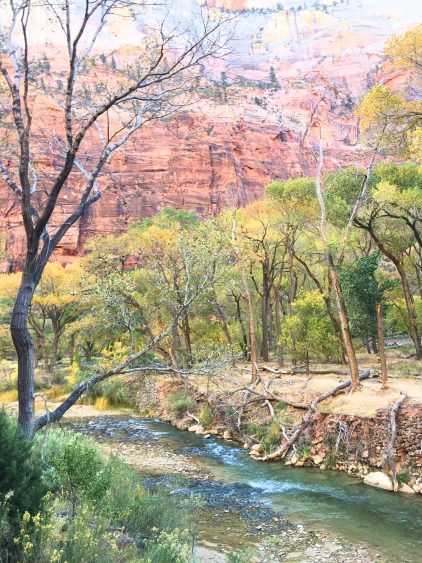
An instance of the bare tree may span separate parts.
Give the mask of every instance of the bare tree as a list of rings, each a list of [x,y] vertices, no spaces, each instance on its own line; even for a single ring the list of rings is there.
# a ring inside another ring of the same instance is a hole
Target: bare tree
[[[0,0],[1,19],[0,28],[0,69],[3,80],[0,89],[7,127],[3,136],[0,170],[3,179],[18,201],[26,238],[26,253],[22,269],[22,279],[12,314],[11,331],[18,358],[19,423],[28,438],[33,435],[34,393],[34,346],[28,326],[28,316],[33,296],[50,256],[69,230],[101,196],[104,188],[100,173],[112,154],[123,146],[134,133],[147,123],[173,114],[193,101],[195,88],[208,59],[225,55],[229,39],[221,33],[223,20],[214,18],[200,8],[185,30],[173,24],[171,11],[143,0],[60,0],[53,2],[46,0]],[[132,20],[140,41],[133,48],[134,56],[129,57],[126,50],[122,56],[108,44],[111,36],[108,32],[110,24],[123,30]],[[45,125],[45,115],[35,102],[42,95],[47,95],[56,110],[52,128]],[[43,54],[38,36],[40,20],[46,22],[45,34],[50,42],[50,58]],[[54,166],[47,170],[42,164],[42,156],[50,155]],[[67,198],[74,201],[73,209],[68,211],[63,203]]]
[[[324,162],[324,156],[321,139],[320,138],[319,149],[319,155],[316,180],[316,189],[318,202],[320,207],[321,217],[320,224],[322,241],[324,245],[329,277],[335,294],[339,315],[341,332],[344,348],[348,358],[351,377],[351,390],[356,390],[361,386],[357,359],[350,328],[350,324],[342,289],[340,281],[339,270],[344,260],[354,221],[365,198],[368,190],[376,155],[376,149],[373,153],[372,158],[363,179],[359,195],[353,207],[346,225],[340,245],[340,250],[338,259],[336,264],[329,244],[325,200],[324,202],[322,170]]]

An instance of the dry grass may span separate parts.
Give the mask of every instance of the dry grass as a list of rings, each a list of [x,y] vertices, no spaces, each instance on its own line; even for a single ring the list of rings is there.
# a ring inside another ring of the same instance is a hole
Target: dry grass
[[[17,389],[12,389],[14,390],[11,390],[0,392],[0,404],[8,404],[17,401],[18,397],[18,394]]]
[[[100,397],[95,400],[94,407],[98,410],[103,411],[107,411],[109,408],[109,404],[107,399],[103,397]]]

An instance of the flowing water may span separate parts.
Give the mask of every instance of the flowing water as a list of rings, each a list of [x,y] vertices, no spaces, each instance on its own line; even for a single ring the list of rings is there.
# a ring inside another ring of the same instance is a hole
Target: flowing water
[[[378,550],[385,559],[396,561],[422,562],[422,495],[394,494],[367,486],[358,480],[339,473],[301,468],[284,467],[281,463],[263,463],[252,460],[244,450],[214,437],[208,438],[179,430],[166,423],[157,420],[127,419],[111,417],[91,420],[87,426],[86,421],[71,424],[78,430],[91,434],[101,441],[128,441],[132,442],[153,440],[171,452],[187,455],[199,465],[215,476],[212,480],[186,479],[178,489],[201,494],[205,498],[207,507],[241,512],[253,506],[259,511],[260,505],[267,514],[270,509],[313,529],[333,532],[352,542],[364,542]],[[167,476],[163,481],[171,479]]]

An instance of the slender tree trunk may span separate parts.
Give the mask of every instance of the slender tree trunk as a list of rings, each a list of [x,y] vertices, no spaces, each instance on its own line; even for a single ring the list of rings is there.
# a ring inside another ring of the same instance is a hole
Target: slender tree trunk
[[[382,304],[377,304],[376,307],[377,322],[378,344],[378,350],[380,362],[381,373],[381,377],[382,389],[388,389],[388,383],[387,366],[385,352],[384,336],[384,332],[382,310]]]
[[[372,349],[374,354],[376,354],[378,353],[378,349],[377,340],[374,334],[373,336],[372,334],[371,339]]]
[[[341,331],[344,345],[348,357],[351,376],[352,386],[353,389],[357,389],[361,386],[359,378],[359,370],[355,351],[350,331],[350,326],[346,308],[341,289],[339,277],[336,268],[335,269],[333,258],[330,252],[327,252],[327,258],[329,273],[336,298],[339,314]]]
[[[241,308],[240,303],[240,296],[235,295],[233,294],[236,304],[236,317],[239,323],[240,329],[241,329],[242,339],[242,347],[245,352],[245,357],[247,352],[248,346],[248,341],[244,323],[243,321]]]
[[[261,354],[264,361],[269,361],[269,328],[268,324],[269,316],[269,302],[270,298],[267,280],[263,282],[263,292],[261,304],[262,322],[262,341]]]
[[[52,373],[53,372],[55,368],[57,363],[58,349],[59,338],[59,334],[57,330],[58,329],[53,326],[53,333],[52,346],[50,360],[50,367],[49,371]]]
[[[192,349],[190,333],[190,329],[189,318],[187,314],[186,315],[182,321],[182,329],[185,342],[187,359],[187,363],[189,366],[192,365],[193,358],[192,353]]]
[[[87,343],[83,348],[85,356],[85,360],[87,363],[91,363],[92,359],[92,353],[94,346],[94,344],[92,343]]]
[[[275,316],[276,338],[276,345],[278,361],[278,366],[283,367],[284,365],[284,360],[283,347],[281,343],[281,302],[280,289],[277,283],[274,286],[274,304]]]
[[[176,368],[180,367],[179,353],[181,349],[181,342],[177,324],[175,323],[172,328],[172,341],[171,352],[170,354],[172,359],[175,364]]]
[[[288,305],[288,313],[290,317],[293,316],[293,304],[296,298],[297,290],[297,277],[293,267],[294,252],[289,242],[289,282]],[[292,356],[291,360],[294,367],[297,362],[296,347],[296,337],[293,332],[291,335],[292,347]]]
[[[226,339],[228,345],[232,348],[232,340],[230,332],[228,328],[226,317],[226,316],[223,309],[216,299],[215,297],[214,299],[215,309],[217,313],[223,333]]]
[[[415,347],[416,359],[418,360],[422,359],[422,350],[421,341],[418,328],[417,318],[415,306],[407,275],[400,261],[396,261],[398,262],[395,264],[401,278],[404,295],[409,318],[409,329],[410,335]]]
[[[21,428],[27,438],[31,438],[33,433],[34,399],[34,344],[28,326],[28,317],[32,299],[35,289],[34,273],[24,270],[20,287],[17,296],[13,310],[11,322],[11,333],[14,345],[16,350],[18,362],[18,394],[19,410],[18,421]],[[27,259],[27,263],[30,263],[30,259]]]
[[[241,263],[241,268],[242,278],[244,289],[245,298],[247,306],[248,315],[249,335],[249,340],[251,360],[251,367],[252,371],[251,382],[253,383],[257,379],[258,373],[258,369],[257,364],[258,360],[257,353],[257,346],[255,330],[255,324],[253,306],[251,295],[249,288],[243,263]]]

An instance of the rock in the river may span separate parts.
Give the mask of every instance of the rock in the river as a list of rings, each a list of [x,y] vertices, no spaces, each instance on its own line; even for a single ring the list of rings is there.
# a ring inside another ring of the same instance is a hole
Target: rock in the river
[[[413,488],[406,484],[400,485],[399,492],[409,493],[410,494],[415,494],[415,490]]]
[[[261,444],[254,444],[251,448],[250,453],[259,454],[263,453],[264,449],[263,445]]]
[[[314,464],[317,465],[321,464],[324,458],[322,455],[317,455],[319,454],[312,456],[312,458],[311,458]]]
[[[386,490],[393,490],[393,485],[391,480],[389,476],[382,472],[371,472],[365,477],[364,482],[366,484]]]
[[[226,440],[231,440],[232,438],[232,434],[229,430],[225,430],[223,434],[223,439]]]
[[[188,429],[188,431],[197,433],[198,434],[202,434],[200,433],[204,432],[204,428],[199,424],[193,424],[195,425],[191,425]]]

